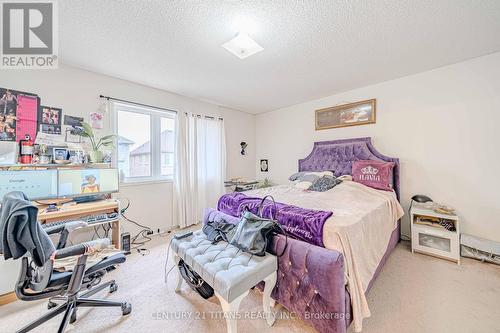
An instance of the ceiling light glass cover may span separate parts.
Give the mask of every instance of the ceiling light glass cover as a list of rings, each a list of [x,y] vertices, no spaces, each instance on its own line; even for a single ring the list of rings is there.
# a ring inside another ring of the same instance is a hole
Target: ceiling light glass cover
[[[263,47],[256,42],[247,34],[243,33],[238,33],[234,38],[227,42],[221,46],[226,49],[233,54],[241,59],[243,59],[255,54],[263,50]]]

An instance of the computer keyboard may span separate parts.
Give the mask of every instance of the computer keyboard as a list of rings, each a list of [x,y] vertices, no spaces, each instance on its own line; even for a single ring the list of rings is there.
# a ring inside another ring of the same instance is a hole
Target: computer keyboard
[[[65,224],[69,222],[78,221],[83,221],[90,225],[99,223],[115,221],[118,217],[118,213],[114,212],[112,213],[106,213],[91,215],[83,216],[76,218],[65,219],[53,222],[51,222],[44,224],[48,227],[49,226],[55,226]]]

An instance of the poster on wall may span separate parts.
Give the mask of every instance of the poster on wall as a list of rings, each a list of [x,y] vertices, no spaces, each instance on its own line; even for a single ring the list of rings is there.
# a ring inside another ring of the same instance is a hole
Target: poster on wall
[[[49,134],[61,134],[62,109],[53,107],[45,106],[40,106],[39,111],[39,128],[41,132]]]
[[[0,141],[18,141],[24,138],[27,133],[33,138],[36,138],[37,128],[37,114],[40,101],[39,97],[35,94],[27,93],[4,88],[0,88]]]
[[[268,172],[269,164],[267,159],[261,159],[260,162],[260,168],[261,172]]]
[[[84,121],[84,117],[79,117],[68,115],[64,115],[64,120],[62,128],[62,132],[64,133],[65,137],[65,141],[68,143],[82,143],[82,137],[78,134],[82,129],[82,124]]]
[[[103,127],[103,116],[101,113],[95,112],[91,112],[90,115],[91,127],[94,129],[102,129]]]
[[[39,104],[39,100],[38,96],[19,94],[18,97],[17,118],[16,127],[16,141],[23,140],[27,134],[34,140],[37,134],[37,113]]]
[[[68,115],[64,115],[64,125],[75,126],[81,127],[82,124],[84,119],[82,118],[84,117],[79,117]]]
[[[315,111],[315,126],[316,130],[330,129],[335,128],[368,124],[372,124],[376,123],[376,99],[372,99],[363,101],[335,106],[321,109]]]

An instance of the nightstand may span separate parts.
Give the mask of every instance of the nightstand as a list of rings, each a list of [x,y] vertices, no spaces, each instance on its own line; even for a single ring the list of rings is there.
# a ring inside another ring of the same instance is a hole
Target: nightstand
[[[411,225],[411,244],[412,252],[418,252],[453,261],[460,265],[460,239],[459,218],[455,215],[449,215],[437,213],[435,211],[419,206],[413,206],[410,212]]]
[[[225,187],[233,187],[234,185],[234,192],[242,192],[255,189],[255,188],[258,183],[258,181],[254,181],[246,182],[248,181],[234,180],[236,181],[231,180],[231,181],[224,181]]]

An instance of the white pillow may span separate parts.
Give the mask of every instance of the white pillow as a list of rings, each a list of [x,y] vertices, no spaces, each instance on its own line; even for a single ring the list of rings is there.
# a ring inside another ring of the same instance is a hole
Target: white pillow
[[[343,175],[337,178],[343,181],[352,181],[353,179],[354,178],[350,175]]]
[[[297,182],[292,185],[296,188],[305,190],[309,189],[310,186],[312,186],[313,182],[307,181],[303,181],[301,182]]]

